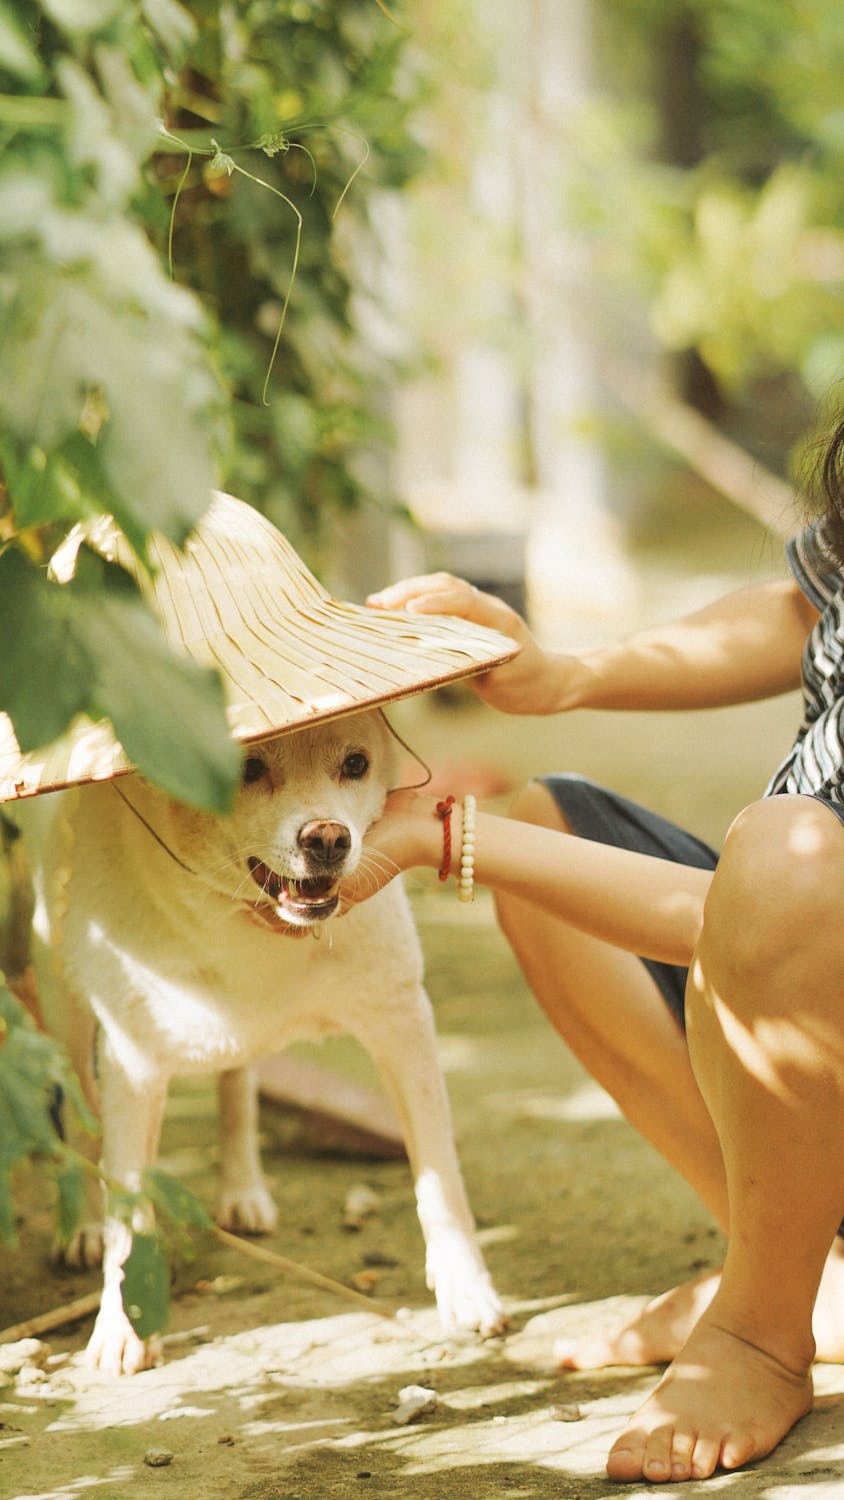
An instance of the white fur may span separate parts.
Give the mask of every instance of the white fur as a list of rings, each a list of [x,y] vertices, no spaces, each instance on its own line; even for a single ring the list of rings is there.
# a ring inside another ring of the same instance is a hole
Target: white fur
[[[304,913],[304,936],[291,936],[275,901],[264,900],[247,864],[250,855],[280,875],[304,876],[308,860],[296,842],[299,829],[311,820],[328,820],[350,830],[342,868],[367,879],[361,844],[366,828],[380,814],[391,771],[388,732],[379,714],[367,713],[298,731],[250,750],[268,770],[241,789],[232,815],[220,819],[184,808],[135,777],[35,799],[19,808],[36,890],[35,959],[46,1023],[64,1042],[103,1123],[102,1160],[106,1175],[133,1188],[155,1158],[169,1079],[208,1071],[221,1073],[222,1125],[221,1223],[248,1231],[272,1229],[276,1212],[261,1173],[256,1142],[254,1091],[248,1071],[249,1061],[301,1039],[352,1032],[371,1053],[403,1123],[426,1248],[427,1273],[444,1325],[495,1333],[503,1327],[503,1314],[478,1248],[456,1156],[430,1003],[423,987],[421,952],[404,890],[399,879],[328,927],[334,942],[311,940]],[[123,1310],[119,1287],[131,1237],[123,1224],[107,1219],[104,1230],[104,1293],[88,1352],[92,1363],[111,1372],[132,1372],[150,1363],[151,1350],[139,1340]],[[70,1261],[91,1261],[99,1236],[87,1225],[65,1251]],[[371,770],[359,780],[345,775],[349,754],[368,756]]]

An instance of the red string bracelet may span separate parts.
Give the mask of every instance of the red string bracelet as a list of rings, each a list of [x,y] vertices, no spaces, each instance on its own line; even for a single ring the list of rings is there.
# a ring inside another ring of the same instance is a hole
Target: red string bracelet
[[[442,883],[448,879],[451,869],[451,821],[452,811],[455,800],[454,795],[450,795],[445,799],[436,803],[436,812],[443,824],[443,858],[437,876]]]

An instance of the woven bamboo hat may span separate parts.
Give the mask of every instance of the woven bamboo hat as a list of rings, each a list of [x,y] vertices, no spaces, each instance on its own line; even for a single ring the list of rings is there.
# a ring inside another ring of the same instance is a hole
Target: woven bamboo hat
[[[72,576],[82,541],[133,571],[147,594],[172,646],[222,674],[231,733],[238,741],[253,742],[321,720],[379,705],[489,669],[511,658],[519,649],[511,639],[458,619],[371,610],[333,598],[306,567],[282,534],[253,507],[219,492],[182,551],[160,538],[150,547],[156,573],[151,584],[118,528],[109,516],[73,530],[53,559],[51,571],[59,583]],[[0,714],[0,802],[113,777],[133,768],[107,721],[77,720],[65,736],[43,750],[21,755],[8,715]]]

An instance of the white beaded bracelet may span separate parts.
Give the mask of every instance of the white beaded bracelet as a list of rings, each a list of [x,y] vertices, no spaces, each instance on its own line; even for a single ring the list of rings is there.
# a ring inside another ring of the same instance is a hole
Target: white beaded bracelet
[[[474,898],[474,866],[476,813],[477,803],[474,795],[467,793],[462,802],[462,835],[460,865],[458,881],[458,899],[463,902],[472,902]]]

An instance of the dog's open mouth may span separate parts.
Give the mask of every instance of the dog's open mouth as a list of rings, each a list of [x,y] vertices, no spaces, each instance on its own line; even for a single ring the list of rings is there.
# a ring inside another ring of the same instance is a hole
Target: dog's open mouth
[[[338,903],[339,880],[329,875],[295,879],[281,875],[255,856],[249,856],[248,863],[251,876],[265,897],[274,904],[279,917],[296,925],[324,920],[334,912]]]

